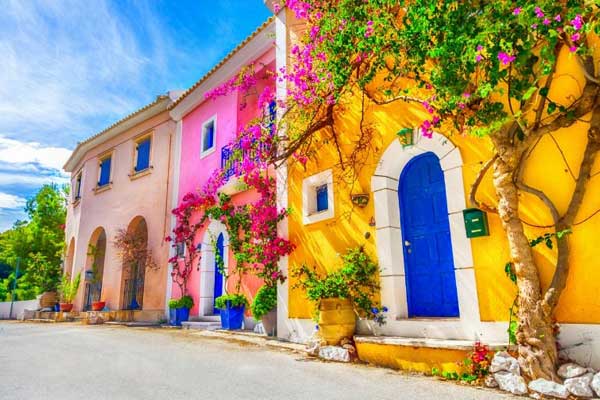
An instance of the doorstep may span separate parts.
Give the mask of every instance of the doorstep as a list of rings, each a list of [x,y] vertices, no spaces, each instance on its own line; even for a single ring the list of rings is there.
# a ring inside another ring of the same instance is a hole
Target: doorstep
[[[454,372],[463,373],[463,362],[473,350],[475,341],[463,340],[439,339],[379,336],[355,336],[354,339],[359,359],[370,364],[396,369],[427,374],[431,375],[433,369],[449,373]],[[487,344],[491,352],[507,348],[506,344],[496,343]]]

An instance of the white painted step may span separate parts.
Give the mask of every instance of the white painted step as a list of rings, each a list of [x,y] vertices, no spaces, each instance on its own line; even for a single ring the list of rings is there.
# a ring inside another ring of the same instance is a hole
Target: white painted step
[[[189,329],[206,330],[213,331],[221,328],[221,323],[219,322],[205,321],[185,321],[187,322],[182,322],[182,329]]]
[[[191,322],[219,322],[220,324],[220,317],[219,315],[215,315],[213,316],[202,316],[190,317],[189,320]]]

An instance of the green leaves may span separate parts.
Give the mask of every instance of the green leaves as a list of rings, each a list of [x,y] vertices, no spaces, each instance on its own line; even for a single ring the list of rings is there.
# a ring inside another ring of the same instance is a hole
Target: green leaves
[[[530,247],[534,247],[541,243],[545,244],[548,249],[553,249],[553,243],[552,238],[556,237],[557,240],[561,240],[563,238],[568,234],[572,233],[572,230],[568,228],[568,229],[553,233],[547,233],[531,240],[530,241]]]

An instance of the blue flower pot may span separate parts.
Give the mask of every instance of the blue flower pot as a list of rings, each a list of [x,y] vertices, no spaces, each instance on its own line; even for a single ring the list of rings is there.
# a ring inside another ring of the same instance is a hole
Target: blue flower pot
[[[169,324],[173,326],[181,326],[182,322],[189,321],[189,316],[190,310],[191,309],[183,307],[185,308],[173,308],[169,309]]]
[[[244,314],[245,306],[232,307],[228,301],[226,309],[220,309],[220,316],[222,329],[230,330],[234,330],[241,329],[244,319]]]

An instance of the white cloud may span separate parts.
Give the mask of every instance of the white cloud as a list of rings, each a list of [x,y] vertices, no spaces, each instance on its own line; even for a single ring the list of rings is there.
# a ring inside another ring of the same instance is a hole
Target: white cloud
[[[24,207],[26,203],[26,199],[18,196],[6,193],[0,192],[0,209],[16,209]]]
[[[60,171],[70,155],[72,150],[61,147],[45,147],[36,142],[23,142],[0,136],[0,162],[4,162],[8,164],[23,164],[25,168],[31,168],[31,164],[36,164],[44,168],[53,169]]]

